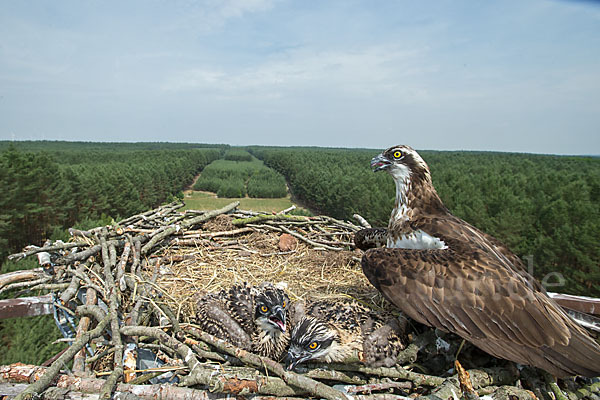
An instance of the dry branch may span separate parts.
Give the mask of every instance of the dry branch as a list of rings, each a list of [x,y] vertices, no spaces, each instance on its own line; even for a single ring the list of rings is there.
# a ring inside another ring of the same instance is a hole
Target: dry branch
[[[261,222],[270,221],[284,221],[288,222],[293,221],[302,222],[306,222],[310,220],[309,217],[280,214],[261,214],[247,218],[234,219],[232,222],[233,225],[238,226],[243,226],[249,224],[253,224]]]
[[[383,383],[377,383],[369,384],[358,386],[349,386],[345,389],[350,393],[368,392],[370,393],[374,391],[379,391],[394,388],[409,389],[413,386],[411,382],[387,382]]]
[[[35,269],[20,271],[16,271],[0,275],[0,290],[6,286],[12,283],[27,280],[39,279],[45,276],[43,268],[35,268]]]
[[[309,239],[302,235],[285,227],[286,226],[280,226],[279,228],[283,231],[293,236],[298,238],[315,247],[321,247],[328,250],[339,251],[343,249],[335,247],[334,247],[324,244],[318,243]]]
[[[60,242],[60,243],[52,245],[40,247],[34,246],[29,246],[27,250],[23,252],[10,255],[8,257],[9,260],[19,260],[32,255],[42,252],[55,252],[61,250],[65,250],[74,248],[79,247],[83,247],[88,244],[85,242],[76,242],[64,243]]]
[[[353,214],[353,218],[354,218],[360,223],[362,227],[366,228],[370,228],[372,227],[363,217],[358,214]]]
[[[208,220],[218,215],[226,213],[234,209],[239,205],[239,201],[236,201],[218,210],[211,211],[199,216],[193,218],[180,225],[176,226],[171,226],[163,231],[159,234],[154,236],[142,249],[142,254],[147,254],[157,243],[179,230],[179,229],[188,227],[199,224]]]

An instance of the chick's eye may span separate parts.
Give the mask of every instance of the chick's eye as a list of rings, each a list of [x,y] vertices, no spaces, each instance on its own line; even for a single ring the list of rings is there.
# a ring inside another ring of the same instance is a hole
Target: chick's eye
[[[396,151],[393,153],[393,157],[396,159],[398,159],[402,157],[402,152],[400,151]]]
[[[268,307],[264,305],[260,307],[261,312],[266,313],[268,311]]]
[[[311,342],[308,347],[309,347],[309,349],[313,350],[317,348],[318,347],[318,343],[315,341],[313,342]]]

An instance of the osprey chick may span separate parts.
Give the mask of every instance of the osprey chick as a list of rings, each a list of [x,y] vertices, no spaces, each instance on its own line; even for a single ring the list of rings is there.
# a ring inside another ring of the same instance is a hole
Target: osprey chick
[[[433,186],[429,168],[417,152],[408,146],[393,146],[372,159],[371,165],[375,172],[385,170],[393,177],[396,187],[396,201],[387,229],[387,248],[371,249],[366,251],[362,259],[362,268],[369,281],[392,303],[406,315],[421,323],[457,334],[493,356],[541,368],[559,377],[578,375],[593,377],[600,375],[600,346],[549,297],[542,286],[526,270],[520,259],[499,241],[451,214],[442,202]]]
[[[366,228],[359,231],[355,233],[354,238],[354,243],[356,247],[364,251],[365,251],[371,248],[384,247],[387,242],[387,228]]]
[[[289,299],[283,290],[269,283],[264,283],[258,286],[250,286],[246,284],[235,285],[228,289],[206,295],[199,300],[197,307],[196,323],[206,332],[227,341],[236,346],[273,359],[279,360],[287,348],[289,341],[289,331],[286,324],[289,305]]]
[[[355,302],[348,303],[325,301],[312,303],[306,315],[299,317],[292,330],[290,345],[286,359],[288,369],[294,369],[298,364],[311,360],[323,362],[339,362],[345,360],[354,355],[362,354],[365,364],[372,366],[394,366],[398,354],[404,347],[399,337],[401,333],[398,320],[390,316],[386,318]]]

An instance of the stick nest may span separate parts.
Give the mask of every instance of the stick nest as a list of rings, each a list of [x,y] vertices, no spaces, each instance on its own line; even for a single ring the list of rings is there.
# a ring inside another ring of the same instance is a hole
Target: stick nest
[[[370,369],[356,362],[336,365],[310,365],[300,374],[285,370],[276,362],[236,348],[193,327],[198,297],[244,282],[255,285],[265,282],[284,283],[291,300],[332,299],[355,300],[376,310],[394,310],[368,282],[360,267],[361,251],[354,248],[353,235],[363,227],[326,216],[306,217],[281,214],[261,214],[238,210],[235,203],[216,211],[178,211],[184,204],[173,203],[107,226],[86,231],[71,230],[72,241],[48,243],[43,247],[30,246],[22,252],[8,257],[15,260],[36,254],[43,268],[32,271],[0,275],[0,292],[21,289],[55,292],[53,306],[77,317],[77,335],[69,349],[47,369],[23,372],[23,366],[0,367],[0,381],[22,374],[38,377],[19,397],[23,398],[43,391],[54,384],[70,380],[60,370],[72,360],[74,374],[81,377],[103,398],[109,398],[115,391],[140,393],[150,391],[142,397],[153,398],[159,393],[165,398],[185,398],[189,397],[220,398],[214,394],[265,396],[288,398],[295,396],[340,399],[349,397],[402,399],[421,396],[436,399],[462,395],[473,399],[489,393],[493,398],[532,399],[533,393],[522,388],[523,383],[542,397],[551,392],[557,398],[562,389],[538,371],[526,368],[520,372],[510,363],[490,357],[467,344],[463,346],[459,338],[415,324],[411,325],[408,344],[397,367]],[[161,370],[139,370],[138,352],[149,350],[165,363]],[[592,397],[600,383],[563,383],[563,390],[587,390]],[[146,380],[163,375],[168,370],[175,386],[167,384],[139,385]],[[468,370],[453,361],[460,347]],[[93,357],[80,350],[91,347],[97,350]],[[101,370],[107,370],[107,379],[97,379]],[[117,384],[122,380],[131,385]]]

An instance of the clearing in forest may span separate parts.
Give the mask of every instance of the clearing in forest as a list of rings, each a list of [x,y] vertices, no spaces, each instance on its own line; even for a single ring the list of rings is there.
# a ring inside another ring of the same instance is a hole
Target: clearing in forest
[[[217,209],[235,200],[239,200],[242,208],[254,211],[267,212],[276,212],[291,207],[293,203],[290,198],[284,176],[268,167],[261,161],[252,156],[249,152],[239,149],[230,149],[225,153],[224,158],[214,161],[203,169],[202,173],[195,179],[192,189],[185,192],[186,209]]]

